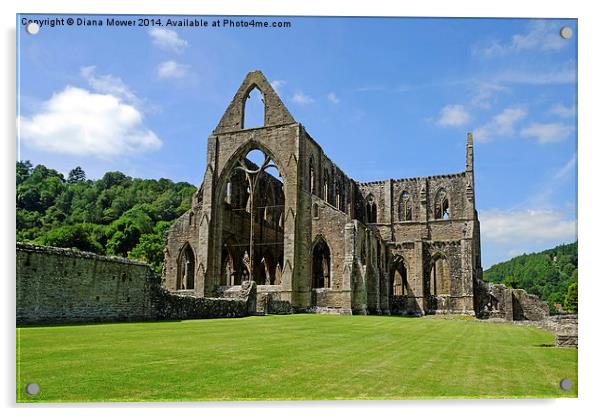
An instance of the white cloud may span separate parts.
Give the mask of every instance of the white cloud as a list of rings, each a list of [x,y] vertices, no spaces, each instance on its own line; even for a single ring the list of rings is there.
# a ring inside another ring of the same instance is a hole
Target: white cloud
[[[576,114],[576,106],[574,105],[571,107],[567,107],[561,104],[557,104],[549,110],[549,114],[561,117],[566,118],[574,117]]]
[[[540,144],[552,143],[561,141],[567,138],[574,130],[573,126],[560,123],[531,123],[530,125],[522,129],[520,133],[521,137],[532,137],[537,139]]]
[[[274,80],[270,82],[270,83],[273,89],[278,93],[280,93],[280,88],[284,86],[286,83],[286,81],[282,80]]]
[[[181,64],[171,60],[160,63],[157,67],[157,76],[162,79],[169,78],[183,78],[188,74],[189,70],[189,65]]]
[[[333,103],[335,104],[339,104],[340,103],[340,99],[338,97],[334,92],[330,92],[327,96],[328,100]]]
[[[298,91],[292,96],[292,101],[296,103],[301,105],[305,105],[313,103],[315,100],[309,96],[305,95],[302,91]]]
[[[527,111],[519,107],[508,107],[501,113],[495,116],[489,121],[483,125],[475,129],[474,134],[475,141],[485,142],[495,137],[505,137],[513,135],[514,133],[515,124],[527,115]]]
[[[160,28],[152,28],[148,32],[152,39],[152,44],[162,49],[175,52],[180,52],[188,46],[188,42],[185,40],[179,37],[178,33],[172,30]]]
[[[80,67],[80,74],[94,91],[105,94],[109,94],[117,97],[130,103],[138,105],[141,101],[119,77],[116,77],[110,74],[97,76],[95,73],[97,67],[93,66]]]
[[[463,105],[459,105],[448,105],[443,108],[440,112],[440,116],[438,122],[437,122],[440,126],[449,127],[461,126],[467,123],[470,119],[470,115],[466,110]]]
[[[492,42],[488,46],[475,48],[473,49],[474,54],[490,57],[504,56],[509,54],[527,51],[551,51],[560,50],[571,43],[560,36],[560,32],[561,24],[553,21],[536,20],[529,23],[527,33],[513,35],[509,42],[501,42],[497,40]]]
[[[525,210],[513,210],[509,211],[497,210],[485,211],[479,214],[483,239],[489,243],[521,245],[527,243],[536,243],[566,241],[577,239],[577,221],[573,219],[565,219],[559,211],[540,209],[527,209]]]
[[[97,157],[105,159],[115,156],[159,149],[162,144],[156,134],[144,126],[142,113],[134,106],[123,102],[121,98],[115,95],[94,93],[84,89],[68,86],[63,91],[54,94],[49,100],[44,102],[40,112],[29,117],[21,117],[18,121],[20,125],[21,138],[26,145],[48,152],[62,154]]]

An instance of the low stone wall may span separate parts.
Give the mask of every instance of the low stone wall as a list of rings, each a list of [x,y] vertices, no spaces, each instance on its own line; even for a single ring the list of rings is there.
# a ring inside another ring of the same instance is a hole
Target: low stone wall
[[[209,298],[197,297],[192,293],[172,293],[161,287],[161,279],[154,275],[148,264],[117,257],[109,257],[74,250],[17,243],[16,252],[17,324],[116,321],[139,321],[148,320],[241,317],[256,313],[256,283],[243,285],[237,296],[230,298]]]
[[[541,326],[544,329],[550,330],[556,334],[556,347],[578,347],[578,315],[574,314],[570,315],[559,315],[551,316],[542,321]]]
[[[243,299],[213,298],[197,297],[189,295],[172,293],[160,287],[155,295],[153,301],[153,318],[159,320],[174,320],[208,318],[231,318],[249,316],[248,310],[247,301]]]

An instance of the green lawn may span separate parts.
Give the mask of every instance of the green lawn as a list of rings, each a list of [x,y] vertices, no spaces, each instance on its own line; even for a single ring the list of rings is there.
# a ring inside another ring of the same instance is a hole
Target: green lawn
[[[290,315],[207,320],[27,327],[17,328],[17,401],[22,402],[53,401],[140,401],[389,399],[495,397],[577,397],[577,350],[553,348],[555,335],[535,328],[462,319],[411,318],[367,316]],[[27,396],[24,388],[27,383],[39,383],[39,396]],[[562,378],[572,379],[574,389],[565,393],[558,386]]]

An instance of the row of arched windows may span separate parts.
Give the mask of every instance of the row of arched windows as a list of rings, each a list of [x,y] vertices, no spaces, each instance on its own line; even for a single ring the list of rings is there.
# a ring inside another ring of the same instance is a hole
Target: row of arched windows
[[[434,219],[449,219],[450,215],[449,208],[449,200],[445,189],[441,188],[436,194],[434,204]],[[411,221],[414,219],[413,214],[413,202],[411,196],[408,191],[404,190],[400,195],[398,207],[398,221]],[[371,193],[366,199],[366,223],[376,223],[378,218],[377,212],[378,212],[376,200]]]
[[[430,274],[428,281],[427,293],[433,296],[448,295],[450,294],[451,277],[449,263],[444,255],[438,254],[432,259]],[[391,269],[392,283],[392,296],[405,296],[410,294],[410,287],[408,283],[408,271],[403,260],[399,259],[394,261]]]

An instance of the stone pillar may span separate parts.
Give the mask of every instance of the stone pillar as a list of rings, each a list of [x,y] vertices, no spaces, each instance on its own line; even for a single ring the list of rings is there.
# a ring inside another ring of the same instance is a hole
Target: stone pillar
[[[382,223],[391,224],[393,216],[392,217],[393,204],[392,202],[394,198],[392,196],[392,181],[389,179],[387,179],[384,184],[384,197],[383,216],[382,220],[377,222]]]
[[[413,289],[415,294],[418,307],[421,314],[425,314],[428,309],[428,294],[425,290],[425,274],[423,264],[424,263],[423,256],[423,243],[420,239],[415,242],[415,263],[414,268],[415,272],[414,277],[414,285]]]

